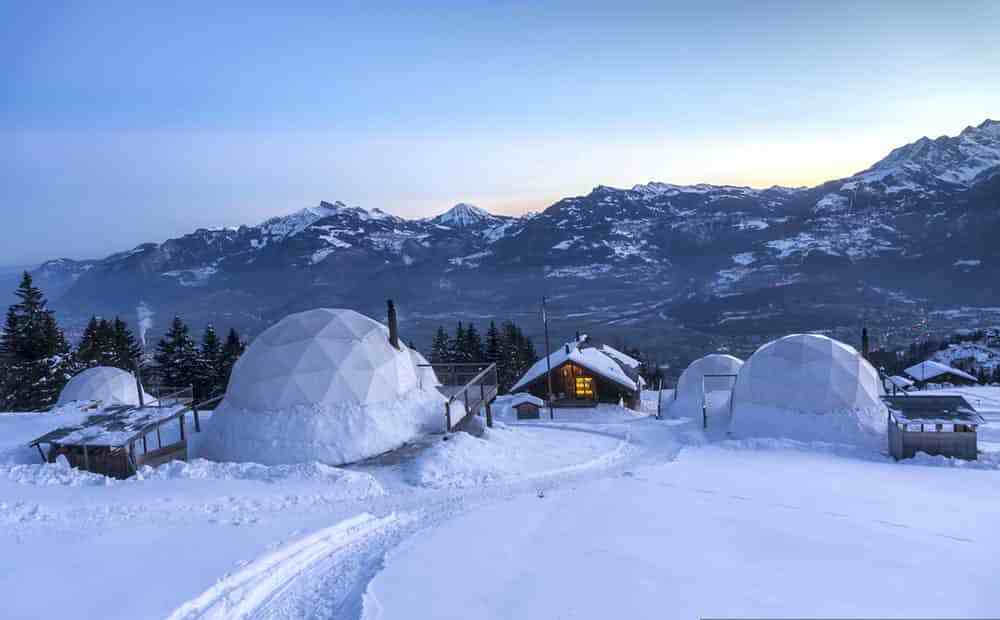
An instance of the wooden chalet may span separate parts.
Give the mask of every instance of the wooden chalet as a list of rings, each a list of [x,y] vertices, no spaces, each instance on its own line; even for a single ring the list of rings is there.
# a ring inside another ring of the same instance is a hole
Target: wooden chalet
[[[597,346],[584,337],[579,340],[567,343],[548,356],[535,363],[511,388],[511,392],[528,392],[541,399],[548,399],[548,372],[551,367],[552,389],[556,407],[592,407],[600,403],[624,404],[629,408],[638,409],[643,381],[638,372],[639,362],[619,351],[605,345]]]
[[[130,477],[143,465],[156,466],[170,461],[187,459],[187,431],[185,427],[185,415],[193,410],[189,407],[179,404],[167,407],[109,407],[89,416],[80,424],[56,429],[32,441],[29,445],[37,448],[45,462],[54,462],[63,455],[71,466],[91,472],[122,479]],[[195,430],[201,430],[196,408],[194,414]]]

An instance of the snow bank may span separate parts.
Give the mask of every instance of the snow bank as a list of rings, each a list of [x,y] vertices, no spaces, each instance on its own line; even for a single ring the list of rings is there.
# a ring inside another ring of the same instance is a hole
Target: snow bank
[[[526,429],[498,424],[492,429],[487,429],[481,438],[462,432],[450,435],[448,441],[436,442],[405,468],[404,477],[411,485],[435,488],[467,488],[501,481],[554,473],[567,468],[579,469],[606,463],[618,457],[626,442],[606,434],[533,426]]]
[[[114,479],[70,467],[65,461],[55,463],[41,463],[10,465],[0,465],[0,480],[8,481],[17,484],[33,486],[66,486],[71,487],[94,486],[105,486],[115,483]]]
[[[399,351],[389,344],[387,327],[351,310],[319,309],[288,316],[261,334],[236,363],[226,396],[215,412],[198,449],[203,457],[218,461],[256,462],[271,465],[316,461],[332,465],[355,462],[396,448],[425,432],[442,430],[444,397],[432,386],[420,389],[413,355],[405,346]]]
[[[871,444],[885,433],[886,410],[879,397],[883,390],[876,370],[852,348],[822,335],[796,334],[765,344],[741,368],[733,394],[733,417],[730,429],[735,436],[782,437],[800,440]]]
[[[364,495],[370,497],[385,495],[385,489],[370,475],[331,467],[317,462],[270,466],[253,463],[217,463],[202,459],[196,459],[190,462],[174,461],[155,468],[142,467],[139,472],[143,480],[248,480],[269,483],[296,481],[340,483],[367,486],[370,491]]]

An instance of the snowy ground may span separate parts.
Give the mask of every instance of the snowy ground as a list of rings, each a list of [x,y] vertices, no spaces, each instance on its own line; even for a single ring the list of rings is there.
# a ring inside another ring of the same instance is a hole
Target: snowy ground
[[[430,438],[389,455],[344,469],[315,464],[270,467],[194,461],[145,471],[142,480],[114,481],[38,462],[22,443],[73,417],[73,413],[0,415],[0,554],[11,569],[0,573],[3,618],[35,618],[55,612],[89,618],[414,618],[791,616],[995,616],[1000,604],[995,574],[1000,535],[993,527],[1000,516],[1000,432],[986,428],[981,435],[990,452],[975,464],[926,457],[898,464],[875,451],[773,440],[734,440],[701,433],[699,420],[656,419],[607,406],[598,410],[556,410],[556,420],[516,422],[500,404],[497,426],[480,439],[464,434]],[[1000,389],[966,388],[968,396],[1000,427]]]

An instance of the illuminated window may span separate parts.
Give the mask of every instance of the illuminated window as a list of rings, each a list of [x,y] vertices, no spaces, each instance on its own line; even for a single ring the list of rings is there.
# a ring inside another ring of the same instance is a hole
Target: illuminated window
[[[586,399],[593,399],[594,395],[593,386],[593,379],[590,377],[576,377],[575,382],[575,390],[577,398]]]

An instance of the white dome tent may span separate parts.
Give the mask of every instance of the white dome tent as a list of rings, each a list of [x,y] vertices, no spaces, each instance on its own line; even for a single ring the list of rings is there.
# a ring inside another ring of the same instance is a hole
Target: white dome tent
[[[389,343],[389,331],[384,325],[349,309],[317,309],[287,316],[257,337],[237,362],[225,396],[207,428],[201,452],[210,459],[277,464],[317,460],[332,465],[348,463],[394,449],[423,432],[443,426],[443,398],[432,385],[420,390],[414,358],[403,344],[398,350]]]
[[[730,398],[738,374],[744,362],[734,356],[714,353],[704,356],[691,363],[680,376],[673,400],[668,403],[668,414],[674,416],[702,416],[703,402],[709,406],[709,413],[725,413],[727,417]]]
[[[103,406],[120,405],[139,406],[138,390],[135,377],[127,372],[115,367],[98,366],[84,370],[71,378],[61,392],[57,404],[61,406],[74,401],[87,402],[99,401]]]
[[[730,429],[735,436],[785,437],[794,439],[857,443],[872,441],[886,429],[886,409],[879,396],[884,392],[877,372],[853,347],[821,335],[795,334],[771,342],[758,349],[741,368],[733,395],[733,417]]]

